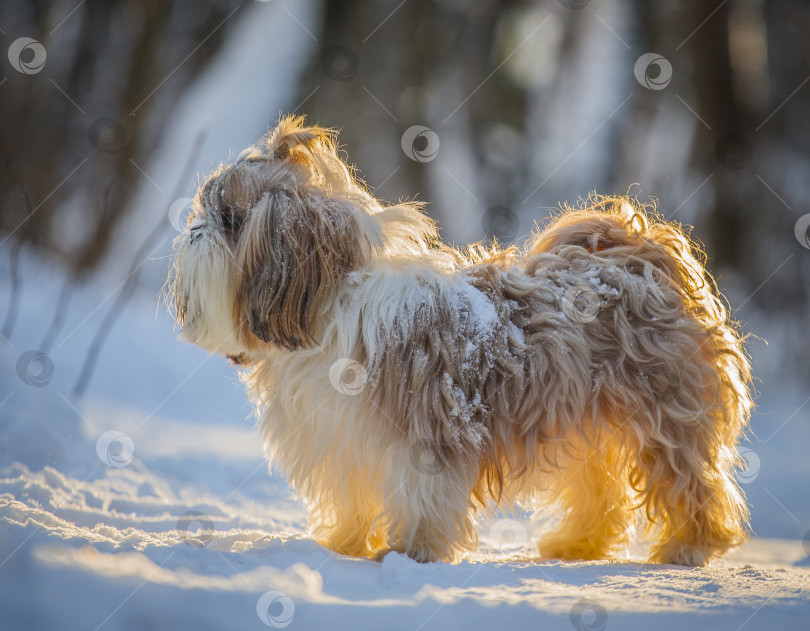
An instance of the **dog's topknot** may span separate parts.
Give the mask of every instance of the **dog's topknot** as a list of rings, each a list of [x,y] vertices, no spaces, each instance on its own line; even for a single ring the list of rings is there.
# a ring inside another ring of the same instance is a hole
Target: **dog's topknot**
[[[300,184],[309,183],[325,188],[332,192],[345,192],[357,186],[354,171],[339,158],[337,148],[336,131],[319,126],[307,126],[304,116],[287,115],[281,118],[276,126],[257,143],[242,151],[234,164],[228,165],[224,169],[238,172],[242,168],[271,163],[277,168],[279,163],[285,163],[292,167],[286,175],[295,179]]]

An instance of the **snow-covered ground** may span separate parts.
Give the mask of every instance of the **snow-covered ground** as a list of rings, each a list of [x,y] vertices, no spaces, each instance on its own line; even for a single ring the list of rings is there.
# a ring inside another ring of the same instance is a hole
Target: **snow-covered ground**
[[[810,621],[810,545],[801,543],[810,525],[809,405],[800,407],[804,399],[763,384],[745,487],[752,505],[755,536],[749,544],[706,569],[644,565],[642,548],[634,548],[623,562],[567,563],[533,561],[537,524],[527,520],[481,522],[481,548],[458,564],[421,565],[394,553],[380,563],[336,556],[307,537],[303,506],[291,496],[284,479],[269,475],[240,383],[226,361],[174,340],[172,323],[156,303],[156,288],[136,294],[113,329],[85,399],[75,403],[70,392],[87,346],[106,309],[95,310],[110,288],[84,287],[74,296],[62,330],[47,360],[25,364],[26,351],[36,349],[51,319],[61,279],[60,271],[24,254],[20,315],[12,338],[0,345],[0,629],[259,629],[271,626],[304,629],[468,629],[473,628],[646,629],[797,629]],[[5,261],[0,262],[0,304],[7,305],[10,292]]]

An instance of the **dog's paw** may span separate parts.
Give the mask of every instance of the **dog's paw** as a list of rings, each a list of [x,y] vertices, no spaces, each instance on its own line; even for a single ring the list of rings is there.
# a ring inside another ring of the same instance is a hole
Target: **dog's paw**
[[[712,551],[700,547],[682,544],[663,544],[652,549],[649,559],[649,563],[678,565],[694,567],[704,566],[713,556]]]
[[[539,543],[538,548],[541,558],[546,559],[556,559],[566,561],[598,560],[608,558],[610,551],[602,546],[595,546],[593,542],[584,539],[575,541],[559,539],[552,537],[543,540]]]
[[[435,552],[431,547],[426,545],[422,546],[412,546],[405,551],[408,557],[420,563],[429,563],[441,560],[440,555]]]
[[[416,543],[413,542],[408,545],[400,545],[393,543],[390,548],[386,548],[383,555],[392,552],[397,552],[405,555],[411,559],[419,563],[430,563],[438,561],[449,561],[453,560],[453,550],[443,552],[436,550],[437,546],[428,542]]]
[[[372,553],[368,555],[368,558],[375,561],[382,562],[387,555],[391,553],[396,551],[389,547],[380,547],[375,549]]]

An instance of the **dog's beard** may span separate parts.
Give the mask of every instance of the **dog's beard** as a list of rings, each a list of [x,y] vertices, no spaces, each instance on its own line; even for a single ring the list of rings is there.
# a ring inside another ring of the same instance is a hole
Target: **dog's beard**
[[[181,326],[180,339],[196,344],[213,353],[237,355],[243,351],[240,347],[234,320],[235,284],[236,273],[234,257],[230,244],[210,225],[211,221],[199,220],[195,229],[180,235],[176,241],[171,293],[174,299],[176,316]]]

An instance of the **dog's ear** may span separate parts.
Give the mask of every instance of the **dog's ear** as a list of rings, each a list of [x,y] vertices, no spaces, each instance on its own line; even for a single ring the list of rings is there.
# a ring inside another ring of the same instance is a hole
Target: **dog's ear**
[[[318,343],[319,320],[345,274],[363,263],[368,250],[359,242],[353,209],[340,200],[310,190],[292,189],[280,189],[265,195],[250,213],[237,253],[237,261],[241,270],[241,284],[237,309],[241,311],[243,321],[258,339],[292,350],[313,346]]]

